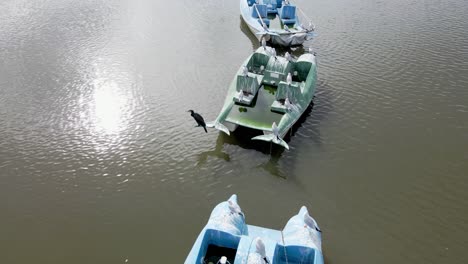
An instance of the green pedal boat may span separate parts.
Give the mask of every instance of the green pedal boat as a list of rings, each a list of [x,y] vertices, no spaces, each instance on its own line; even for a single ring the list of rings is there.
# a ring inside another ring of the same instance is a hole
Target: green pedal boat
[[[207,123],[207,127],[215,128],[228,134],[240,126],[262,131],[263,135],[253,137],[252,140],[261,140],[278,144],[289,150],[288,144],[282,139],[298,120],[311,103],[316,89],[317,73],[316,56],[311,52],[304,54],[295,60],[287,52],[284,57],[277,56],[274,48],[267,47],[263,41],[262,47],[258,48],[241,66],[229,87],[223,108],[215,121]]]

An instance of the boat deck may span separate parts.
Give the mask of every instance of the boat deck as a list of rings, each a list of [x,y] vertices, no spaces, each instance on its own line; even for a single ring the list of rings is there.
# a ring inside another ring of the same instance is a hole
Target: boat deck
[[[251,106],[247,106],[238,104],[235,104],[226,119],[226,121],[246,127],[256,129],[267,130],[271,130],[272,124],[274,121],[278,124],[284,114],[273,112],[271,110],[271,106],[275,99],[275,93],[277,88],[272,86],[266,85],[262,85],[259,90],[257,95],[254,100]]]
[[[270,24],[269,29],[279,30],[283,30],[284,29],[284,25],[281,21],[278,14],[268,14],[267,18],[270,20]],[[293,29],[295,29],[294,25],[288,25],[288,28]]]

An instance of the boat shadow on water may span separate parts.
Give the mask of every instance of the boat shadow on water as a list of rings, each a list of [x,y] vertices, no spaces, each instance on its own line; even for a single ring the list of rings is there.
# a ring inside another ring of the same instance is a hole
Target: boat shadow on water
[[[255,51],[261,44],[258,40],[256,36],[252,33],[250,31],[247,24],[245,22],[242,18],[241,14],[239,17],[240,19],[240,26],[239,24],[240,29],[246,36],[251,42],[252,46],[252,50]]]
[[[231,155],[224,150],[224,145],[231,145],[240,147],[244,149],[257,151],[270,157],[265,161],[255,167],[263,169],[272,175],[286,179],[291,176],[282,170],[279,162],[285,150],[280,146],[261,141],[250,140],[251,138],[262,133],[256,130],[240,127],[229,136],[222,132],[219,132],[216,142],[215,149],[203,152],[198,155],[198,159],[197,166],[201,166],[206,163],[209,157],[214,157],[229,162],[231,161]],[[328,84],[326,80],[320,80],[317,84],[317,92],[312,102],[284,138],[293,147],[305,144],[312,144],[314,148],[320,148],[324,141],[320,131],[321,124],[329,118],[329,114],[333,111],[333,93],[334,89]],[[289,155],[293,162],[300,157],[293,150],[288,152],[288,157]]]
[[[263,134],[257,130],[243,127],[239,127],[229,136],[224,133],[220,132],[217,139],[215,149],[213,150],[203,152],[198,155],[198,161],[197,166],[201,166],[207,162],[208,157],[214,157],[229,162],[231,159],[230,154],[224,151],[224,146],[225,144],[237,146],[249,150],[254,150],[270,156],[268,160],[265,162],[255,167],[261,168],[273,175],[284,178],[288,178],[286,174],[282,172],[279,165],[279,161],[285,150],[283,147],[263,141],[251,140],[251,138]],[[296,133],[311,114],[314,106],[314,101],[312,101],[303,114],[288,132],[284,139],[287,143],[291,141]],[[319,131],[313,131],[313,135],[320,136]],[[316,142],[321,142],[321,140],[317,138]]]

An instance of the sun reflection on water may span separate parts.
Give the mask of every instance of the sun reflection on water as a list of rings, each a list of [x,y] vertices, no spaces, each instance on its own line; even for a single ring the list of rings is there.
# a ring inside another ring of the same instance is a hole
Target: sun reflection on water
[[[125,128],[128,122],[125,118],[125,113],[128,107],[129,99],[121,92],[117,83],[111,80],[96,80],[93,82],[94,90],[92,98],[92,117],[95,129],[100,133],[111,134],[117,134]]]

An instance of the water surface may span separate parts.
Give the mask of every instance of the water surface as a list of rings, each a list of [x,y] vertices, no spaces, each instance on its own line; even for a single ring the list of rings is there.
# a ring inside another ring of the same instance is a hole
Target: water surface
[[[0,3],[0,242],[2,263],[139,263],[182,263],[215,205],[235,192],[250,224],[279,229],[305,204],[323,229],[323,248],[327,263],[466,263],[468,242],[468,46],[468,2],[461,0],[372,1],[368,0],[296,1],[318,26],[319,37],[292,52],[296,57],[311,45],[318,52],[319,84],[313,107],[294,130],[289,151],[274,150],[269,156],[269,146],[255,145],[239,136],[228,137],[216,131],[202,132],[185,110],[194,109],[209,120],[214,119],[222,106],[227,87],[241,63],[259,45],[240,18],[237,1],[96,1],[8,0]]]

